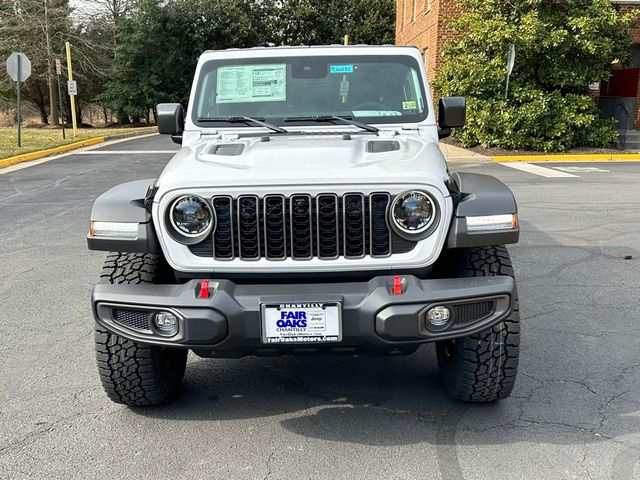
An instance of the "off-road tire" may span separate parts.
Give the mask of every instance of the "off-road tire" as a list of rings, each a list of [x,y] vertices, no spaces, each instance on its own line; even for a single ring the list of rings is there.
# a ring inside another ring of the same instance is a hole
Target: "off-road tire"
[[[175,399],[179,393],[185,369],[188,350],[184,349],[158,347],[135,342],[108,331],[97,324],[95,330],[95,344],[97,365],[103,388],[112,401],[130,406],[149,406],[167,403]],[[169,270],[160,256],[152,254],[132,253],[114,253],[109,254],[104,264],[101,276],[101,283],[124,284],[159,283],[167,279]]]
[[[491,402],[508,397],[511,393],[516,379],[519,357],[520,328],[517,293],[513,301],[513,312],[508,318],[489,329],[468,337],[449,341],[437,342],[436,349],[441,379],[449,395],[456,400],[468,402]],[[503,275],[515,277],[507,249],[503,246],[490,246],[451,250],[440,261],[441,269],[451,277],[473,277]]]

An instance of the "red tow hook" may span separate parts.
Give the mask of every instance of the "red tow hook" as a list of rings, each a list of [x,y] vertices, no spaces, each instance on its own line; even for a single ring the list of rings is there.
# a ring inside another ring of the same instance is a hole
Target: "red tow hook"
[[[209,285],[209,280],[207,279],[203,279],[200,284],[200,288],[198,296],[198,298],[203,298],[205,299],[210,298]]]
[[[393,279],[392,294],[395,295],[402,295],[403,293],[402,284],[402,280],[400,276],[399,275],[395,275]]]

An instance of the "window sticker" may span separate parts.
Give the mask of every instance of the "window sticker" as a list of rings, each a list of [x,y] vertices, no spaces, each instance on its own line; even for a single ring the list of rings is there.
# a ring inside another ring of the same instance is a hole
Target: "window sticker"
[[[286,101],[286,64],[271,64],[269,65],[248,65],[220,67],[217,71],[217,84],[216,103],[220,104],[229,103],[245,103]]]
[[[417,108],[417,102],[415,101],[404,101],[403,100],[402,105],[403,110],[413,110]]]
[[[349,73],[353,73],[353,65],[346,64],[344,65],[330,65],[330,73],[343,74]]]

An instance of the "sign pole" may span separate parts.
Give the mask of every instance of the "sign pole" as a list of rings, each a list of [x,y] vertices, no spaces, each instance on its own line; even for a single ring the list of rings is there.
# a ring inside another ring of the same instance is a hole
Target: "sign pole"
[[[507,57],[507,74],[506,79],[505,96],[505,100],[509,99],[508,98],[509,86],[510,81],[510,77],[513,71],[515,60],[516,53],[514,44],[510,44],[509,47]]]
[[[61,119],[62,135],[63,139],[66,139],[64,119],[63,108],[61,93],[60,81],[61,69],[61,64],[60,60],[56,57],[56,64],[57,86],[59,103],[60,119]]]
[[[77,134],[76,112],[75,105],[75,95],[70,95],[71,110],[72,124],[73,137],[75,138]],[[68,80],[73,82],[73,76],[71,60],[71,44],[67,41],[65,44],[67,60],[68,74]]]
[[[349,44],[349,35],[347,34],[345,34],[343,39],[344,43],[344,46],[348,46]],[[347,99],[347,97],[346,95],[342,95],[341,98],[341,100],[343,104],[346,103]],[[344,83],[347,82],[347,76],[343,74],[342,79],[342,84],[346,84]]]
[[[16,81],[16,96],[17,110],[16,114],[17,126],[17,146],[22,147],[22,137],[21,122],[22,118],[21,113],[21,84],[29,78],[31,74],[31,63],[27,56],[20,52],[12,52],[6,60],[6,69],[9,76],[13,81]]]
[[[17,146],[21,148],[21,89],[20,87],[21,83],[22,69],[21,60],[21,56],[17,56],[17,79],[18,77],[17,84]]]

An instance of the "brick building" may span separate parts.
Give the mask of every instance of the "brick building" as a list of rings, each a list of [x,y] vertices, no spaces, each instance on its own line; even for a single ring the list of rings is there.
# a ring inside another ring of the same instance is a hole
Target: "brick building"
[[[443,45],[455,35],[448,26],[450,19],[455,18],[461,11],[454,0],[396,0],[396,44],[417,46],[423,53],[427,69],[428,79],[433,80],[442,61]],[[630,32],[633,42],[633,51],[629,65],[621,66],[615,64],[612,68],[612,79],[608,82],[603,82],[599,93],[602,109],[605,114],[616,117],[624,128],[640,130],[640,21]],[[615,4],[619,5],[622,12],[640,8],[640,0],[610,0]],[[640,133],[638,133],[638,142],[640,147]],[[629,116],[625,116],[628,110]]]
[[[433,80],[442,60],[442,47],[452,36],[452,31],[447,25],[447,19],[455,16],[460,10],[454,0],[396,0],[396,44],[403,45],[416,45],[423,53],[427,67],[428,79]]]

